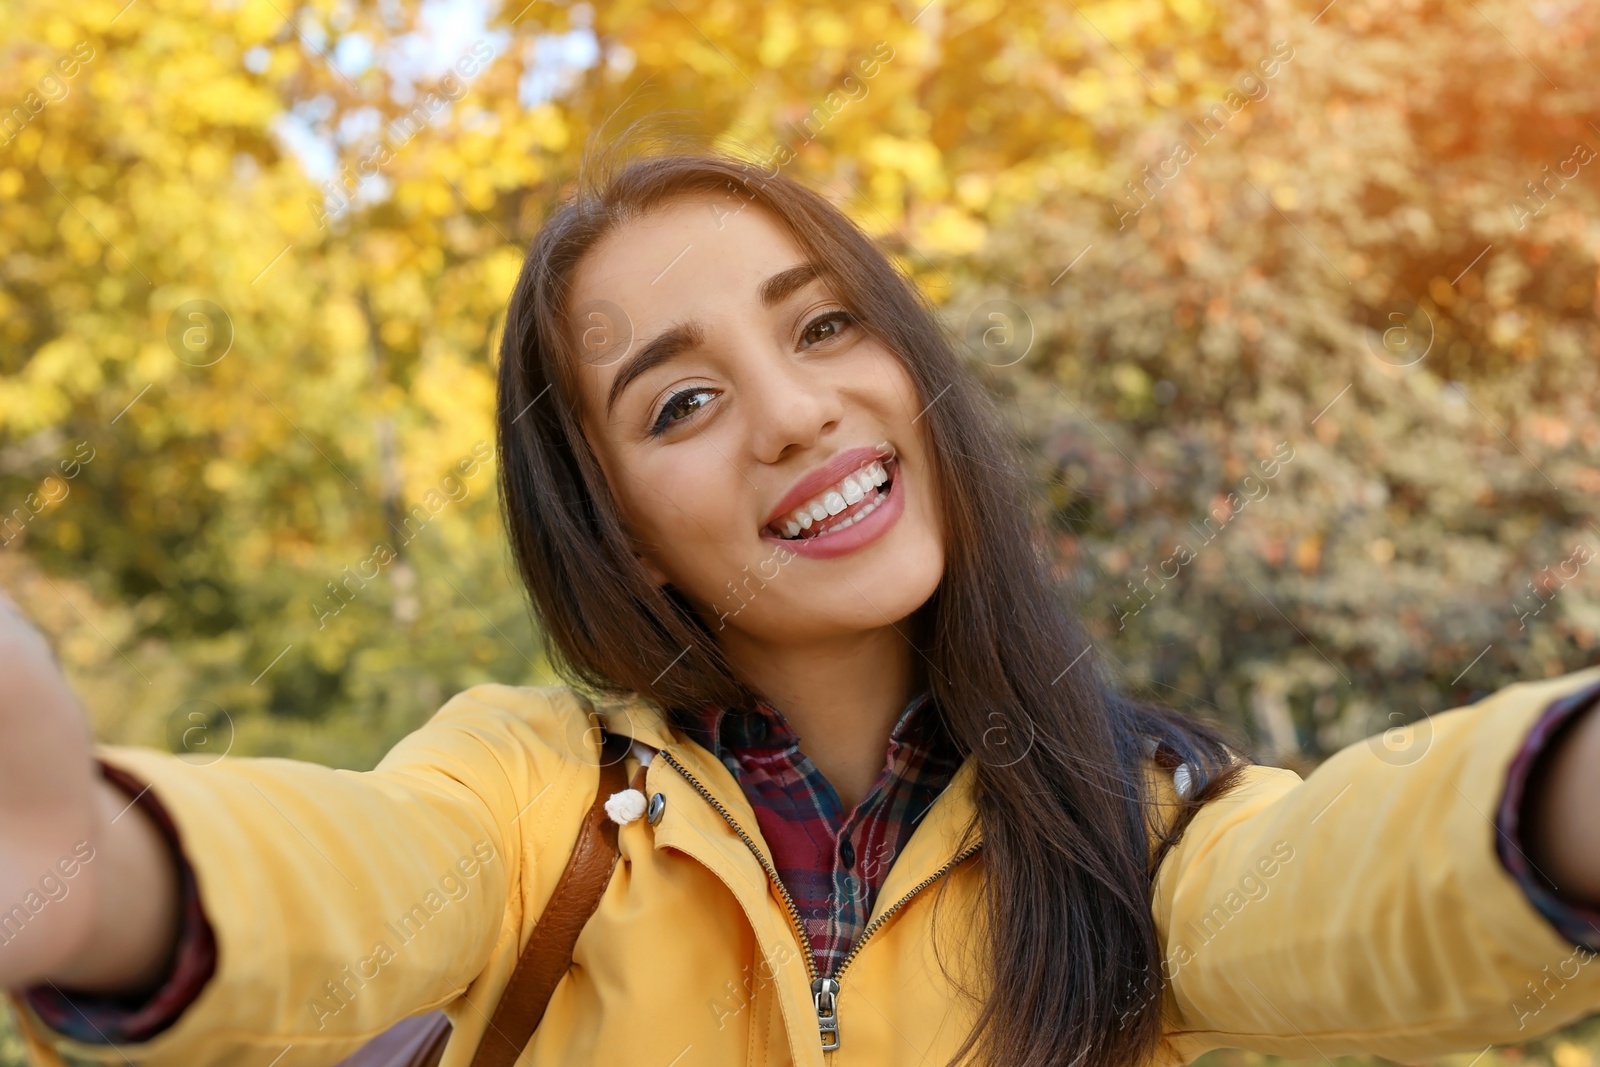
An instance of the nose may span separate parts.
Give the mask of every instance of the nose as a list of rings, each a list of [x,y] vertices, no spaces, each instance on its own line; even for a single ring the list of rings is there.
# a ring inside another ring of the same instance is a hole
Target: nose
[[[749,360],[741,390],[751,427],[751,443],[755,458],[764,463],[775,463],[814,446],[824,434],[838,426],[844,407],[839,383],[824,365],[768,343],[760,359]]]

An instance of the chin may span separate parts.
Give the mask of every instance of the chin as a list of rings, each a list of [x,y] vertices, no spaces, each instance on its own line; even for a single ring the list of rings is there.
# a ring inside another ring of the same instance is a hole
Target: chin
[[[729,618],[728,624],[762,641],[797,642],[835,638],[901,624],[931,599],[943,578],[943,554],[937,541],[927,537],[902,546],[885,541],[880,552],[866,553],[846,567],[836,560],[823,563],[795,558],[762,590],[758,590],[738,617]]]

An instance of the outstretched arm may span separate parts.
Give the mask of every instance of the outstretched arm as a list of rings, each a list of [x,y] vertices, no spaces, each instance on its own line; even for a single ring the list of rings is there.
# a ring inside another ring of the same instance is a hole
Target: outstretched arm
[[[1511,686],[1473,706],[1442,713],[1407,728],[1399,747],[1364,741],[1339,752],[1302,781],[1290,771],[1251,767],[1241,787],[1204,807],[1157,872],[1154,909],[1164,944],[1165,1010],[1173,1057],[1185,1060],[1222,1045],[1308,1058],[1366,1052],[1409,1061],[1529,1039],[1600,1008],[1600,966],[1538,909],[1500,857],[1507,838],[1495,819],[1522,744],[1551,707],[1574,708],[1573,726],[1529,785],[1534,864],[1556,883],[1564,899],[1579,899],[1593,885],[1595,854],[1585,850],[1596,810],[1591,776],[1584,773],[1600,717],[1580,710],[1600,689],[1600,669],[1548,681]]]
[[[21,933],[0,950],[0,982],[11,988],[42,979],[66,987],[142,992],[161,973],[173,946],[176,893],[171,852],[153,823],[136,829],[140,806],[97,785],[94,758],[144,784],[170,819],[216,947],[214,972],[192,1003],[164,1031],[111,1045],[53,1030],[17,995],[24,1036],[93,1060],[193,1067],[273,1063],[292,1046],[295,1056],[335,1061],[402,1017],[446,1005],[464,1030],[483,1025],[561,872],[598,782],[588,722],[570,692],[483,685],[458,694],[368,773],[282,759],[227,757],[205,766],[150,749],[88,745],[87,731],[41,640],[13,628],[1,658],[0,697],[8,733],[0,750],[0,889],[13,898],[38,890],[49,867],[83,840],[95,853],[73,869],[71,887],[18,920]]]
[[[142,810],[96,772],[86,719],[42,638],[0,593],[0,805],[0,989],[47,980],[87,991],[137,990],[151,984],[170,955],[177,928],[177,885],[172,858],[164,841]]]

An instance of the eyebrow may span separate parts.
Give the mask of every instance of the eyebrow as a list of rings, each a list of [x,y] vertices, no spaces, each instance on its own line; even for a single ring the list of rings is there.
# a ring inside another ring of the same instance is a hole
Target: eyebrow
[[[770,309],[820,276],[820,270],[815,264],[807,262],[780,272],[768,278],[761,286],[758,294],[763,306]]]
[[[699,322],[678,323],[659,334],[623,363],[608,392],[606,411],[608,415],[622,393],[631,382],[654,368],[670,361],[682,353],[704,343],[705,329]],[[818,265],[808,262],[779,272],[766,279],[758,288],[758,296],[764,308],[774,307],[822,275]]]

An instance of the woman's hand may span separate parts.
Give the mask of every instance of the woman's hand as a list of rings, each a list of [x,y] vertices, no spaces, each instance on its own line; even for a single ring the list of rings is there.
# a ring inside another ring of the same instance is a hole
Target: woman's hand
[[[14,988],[46,981],[80,990],[133,992],[154,982],[169,957],[177,929],[177,882],[172,855],[154,825],[130,799],[101,778],[92,759],[91,737],[84,714],[43,637],[5,595],[0,592],[0,987]]]
[[[1528,785],[1526,841],[1529,861],[1570,901],[1600,908],[1600,705],[1575,713],[1580,717],[1559,734],[1530,777]]]

